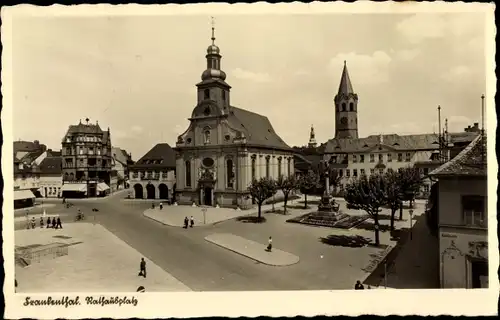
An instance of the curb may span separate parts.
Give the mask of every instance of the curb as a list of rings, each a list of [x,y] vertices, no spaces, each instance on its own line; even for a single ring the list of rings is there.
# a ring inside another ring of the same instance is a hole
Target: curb
[[[297,255],[297,259],[298,257],[299,259],[297,262],[289,264],[284,265],[280,265],[272,264],[261,261],[242,253],[229,248],[210,240],[208,240],[205,236],[204,240],[219,247],[235,253],[248,258],[261,264],[262,264],[275,267],[285,267],[294,265],[300,262],[300,259]]]

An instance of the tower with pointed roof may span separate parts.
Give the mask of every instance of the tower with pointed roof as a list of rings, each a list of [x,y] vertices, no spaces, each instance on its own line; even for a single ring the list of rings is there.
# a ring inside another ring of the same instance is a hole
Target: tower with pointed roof
[[[339,87],[338,92],[334,99],[335,107],[335,138],[342,139],[354,139],[358,138],[358,126],[357,113],[358,95],[354,92],[347,68],[346,61],[344,61],[344,66]]]
[[[314,129],[313,125],[311,125],[310,136],[309,142],[308,145],[309,148],[315,148],[317,146],[317,142],[316,142]]]

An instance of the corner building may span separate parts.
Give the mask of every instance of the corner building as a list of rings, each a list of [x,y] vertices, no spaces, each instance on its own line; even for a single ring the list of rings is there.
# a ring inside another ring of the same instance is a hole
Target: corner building
[[[196,85],[198,94],[197,103],[189,119],[190,124],[187,130],[179,136],[176,145],[176,197],[179,204],[194,204],[209,206],[234,207],[247,208],[253,205],[248,187],[252,180],[267,177],[277,179],[280,175],[289,176],[294,174],[293,151],[276,133],[267,117],[230,105],[230,87],[225,81],[226,75],[221,69],[221,59],[220,50],[215,44],[214,30],[212,27],[212,43],[207,50],[207,69],[202,73],[201,82]]]

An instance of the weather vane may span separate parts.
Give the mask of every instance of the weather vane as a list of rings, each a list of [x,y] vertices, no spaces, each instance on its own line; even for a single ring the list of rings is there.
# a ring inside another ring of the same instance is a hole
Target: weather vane
[[[211,16],[212,32],[212,36],[211,41],[212,39],[212,43],[214,46],[215,38],[215,20],[213,16]]]

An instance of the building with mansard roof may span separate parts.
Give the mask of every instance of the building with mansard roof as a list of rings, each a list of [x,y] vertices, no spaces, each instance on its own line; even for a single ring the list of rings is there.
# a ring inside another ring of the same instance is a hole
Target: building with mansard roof
[[[156,145],[135,163],[129,166],[129,178],[130,184],[133,190],[130,194],[130,198],[141,199],[161,199],[170,201],[174,200],[176,177],[175,178],[176,160],[175,151],[166,143],[160,143]]]
[[[206,51],[207,69],[202,73],[201,82],[197,84],[197,101],[189,119],[190,124],[186,131],[179,136],[176,144],[177,158],[176,162],[177,192],[177,199],[180,204],[197,204],[210,206],[241,207],[248,207],[253,204],[248,189],[250,182],[261,177],[277,178],[281,175],[289,176],[294,174],[294,152],[278,135],[267,117],[235,106],[231,103],[230,94],[231,87],[226,81],[226,74],[221,68],[221,57],[219,47],[215,45],[214,29],[212,27],[212,43]]]
[[[358,137],[358,96],[353,87],[345,61],[338,91],[335,97],[335,137],[327,142],[322,153],[324,161],[328,161],[333,168],[337,169],[342,178],[337,191],[342,191],[347,183],[362,175],[381,174],[389,170],[397,170],[404,167],[417,166],[425,176],[434,169],[457,154],[477,136],[478,132],[449,133],[445,130],[442,135],[434,134],[419,134],[407,135],[389,134],[371,135],[367,137]],[[430,190],[430,180],[427,179],[422,188],[420,196],[427,197]]]

